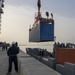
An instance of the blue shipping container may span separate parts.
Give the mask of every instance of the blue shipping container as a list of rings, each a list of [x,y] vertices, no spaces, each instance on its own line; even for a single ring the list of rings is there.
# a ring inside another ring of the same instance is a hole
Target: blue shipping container
[[[47,24],[39,23],[41,24],[37,26],[33,29],[29,31],[29,42],[43,42],[50,41],[54,41],[54,25],[52,24]]]

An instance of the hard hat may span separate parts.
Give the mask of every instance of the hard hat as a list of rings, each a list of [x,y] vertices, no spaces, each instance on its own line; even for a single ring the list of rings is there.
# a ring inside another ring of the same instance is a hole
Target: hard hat
[[[16,44],[14,43],[16,42],[12,42],[12,45]]]

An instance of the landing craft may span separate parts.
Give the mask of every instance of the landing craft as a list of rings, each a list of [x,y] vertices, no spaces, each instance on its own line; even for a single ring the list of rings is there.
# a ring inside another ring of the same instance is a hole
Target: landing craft
[[[29,42],[43,42],[50,41],[54,41],[54,21],[52,12],[51,14],[51,18],[49,18],[49,12],[46,12],[46,14],[47,18],[43,18],[40,11],[41,6],[41,2],[42,1],[38,0],[37,4],[38,8],[38,12],[36,18],[35,16],[35,21],[33,25],[32,26],[31,28],[30,26],[29,33]]]

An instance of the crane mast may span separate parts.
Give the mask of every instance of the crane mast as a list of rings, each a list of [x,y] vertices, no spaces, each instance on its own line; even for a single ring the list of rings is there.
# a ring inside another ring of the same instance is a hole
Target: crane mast
[[[2,19],[1,15],[5,12],[3,12],[4,4],[4,0],[0,0],[0,35],[1,33],[1,17]]]

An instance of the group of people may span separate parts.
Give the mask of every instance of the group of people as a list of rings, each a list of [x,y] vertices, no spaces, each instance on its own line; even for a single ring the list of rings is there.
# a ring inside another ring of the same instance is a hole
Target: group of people
[[[8,50],[7,49],[7,45],[5,43],[2,47],[2,51]]]
[[[18,54],[20,49],[19,49],[17,41],[16,43],[14,42],[12,42],[12,44],[8,50],[7,49],[7,54],[9,57],[9,63],[8,70],[7,74],[11,74],[12,68],[12,63],[14,63],[16,73],[17,71],[18,73],[18,63],[17,54]]]
[[[58,43],[60,42],[57,43],[55,42],[53,47],[56,49],[57,48],[75,48],[75,44],[68,43],[64,44],[66,43]]]

